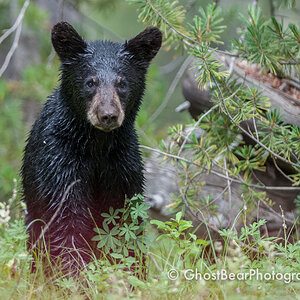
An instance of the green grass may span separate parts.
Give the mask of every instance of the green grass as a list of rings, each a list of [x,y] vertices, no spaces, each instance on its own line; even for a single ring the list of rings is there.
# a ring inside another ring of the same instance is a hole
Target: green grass
[[[190,223],[177,214],[177,218],[166,222],[154,222],[160,229],[160,234],[153,226],[148,228],[146,234],[156,236],[156,240],[149,249],[147,255],[147,266],[148,274],[145,280],[139,279],[139,275],[126,270],[126,265],[121,262],[111,264],[107,259],[95,260],[89,264],[88,270],[82,272],[77,280],[60,274],[54,277],[45,277],[41,265],[41,261],[37,260],[37,271],[32,274],[31,269],[32,256],[27,253],[26,246],[27,235],[22,216],[19,220],[8,222],[2,216],[10,212],[8,207],[0,207],[0,299],[104,299],[108,298],[117,299],[129,298],[140,299],[267,299],[283,297],[287,299],[299,299],[300,285],[300,242],[291,243],[283,239],[279,242],[259,236],[259,228],[263,222],[247,226],[238,236],[231,230],[222,232],[225,243],[199,239],[192,233]],[[201,275],[206,278],[221,275],[232,273],[237,277],[256,270],[262,275],[254,275],[242,280],[201,280]],[[282,280],[261,280],[255,276],[267,276],[266,273],[276,276],[283,276]],[[243,243],[244,237],[252,241],[246,249]],[[299,274],[298,279],[291,280],[292,273]],[[172,280],[168,276],[173,276],[178,275],[178,279]],[[249,251],[249,247],[253,249],[258,249],[258,252]]]

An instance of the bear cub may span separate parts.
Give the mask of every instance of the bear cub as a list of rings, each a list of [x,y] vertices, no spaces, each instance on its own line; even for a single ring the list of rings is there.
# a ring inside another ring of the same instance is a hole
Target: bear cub
[[[162,37],[160,30],[154,27],[149,27],[135,37],[123,43],[117,43],[109,41],[98,41],[86,42],[67,21],[55,25],[52,30],[52,43],[61,61],[61,78],[60,85],[47,100],[31,131],[25,148],[21,172],[24,197],[27,208],[26,222],[30,236],[28,246],[35,249],[42,245],[47,248],[51,261],[55,264],[60,263],[63,270],[79,270],[89,262],[95,247],[91,240],[95,233],[93,229],[102,225],[101,213],[108,211],[110,206],[115,209],[124,207],[125,198],[131,198],[135,194],[143,192],[143,167],[134,122],[139,109],[145,88],[145,78],[148,66],[161,47]]]

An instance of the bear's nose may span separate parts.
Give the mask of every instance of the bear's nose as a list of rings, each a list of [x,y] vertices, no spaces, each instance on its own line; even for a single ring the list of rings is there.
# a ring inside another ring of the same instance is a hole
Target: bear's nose
[[[118,115],[115,113],[110,113],[106,112],[102,114],[98,114],[98,118],[99,122],[107,126],[109,126],[117,122],[118,118]]]

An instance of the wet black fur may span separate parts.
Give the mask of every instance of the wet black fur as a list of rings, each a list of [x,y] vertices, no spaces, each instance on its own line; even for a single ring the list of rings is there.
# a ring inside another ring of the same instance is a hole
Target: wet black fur
[[[124,206],[124,199],[143,192],[143,166],[138,146],[138,139],[134,127],[134,123],[145,88],[145,75],[150,62],[159,50],[161,43],[161,32],[156,28],[149,28],[131,40],[122,44],[105,41],[85,42],[68,23],[63,22],[55,25],[52,31],[52,43],[61,60],[61,84],[48,99],[32,129],[24,152],[23,165],[21,170],[25,204],[27,204],[27,215],[26,222],[30,236],[29,245],[34,244],[39,236],[43,225],[48,223],[57,210],[67,189],[74,181],[79,180],[72,187],[53,222],[45,233],[45,240],[49,242],[50,254],[54,261],[61,255],[67,268],[78,263],[88,263],[90,256],[80,250],[88,252],[93,245],[90,240],[94,235],[95,222],[100,228],[102,223],[101,213],[108,211],[109,207],[119,208]],[[111,85],[117,75],[126,79],[127,87],[119,96],[125,108],[125,118],[121,127],[106,133],[92,126],[86,116],[86,102],[90,96],[85,87],[86,79],[95,75],[99,76],[101,84]],[[79,252],[66,253],[61,247],[76,248]]]

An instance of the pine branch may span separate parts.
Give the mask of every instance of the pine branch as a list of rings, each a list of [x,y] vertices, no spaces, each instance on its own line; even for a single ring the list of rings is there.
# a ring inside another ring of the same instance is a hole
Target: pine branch
[[[263,190],[283,190],[287,191],[292,190],[299,190],[300,192],[300,187],[280,186],[267,186],[251,184],[244,182],[246,181],[236,179],[225,175],[220,173],[213,170],[209,170],[212,174],[216,175],[224,179],[229,180],[236,183],[242,184],[246,186]],[[169,157],[173,159],[185,162],[198,167],[202,167],[201,165],[185,158],[180,156],[171,154],[160,150],[158,149],[149,147],[144,145],[140,145],[140,148],[144,149],[161,154],[162,155]],[[205,167],[206,171],[208,169]]]

